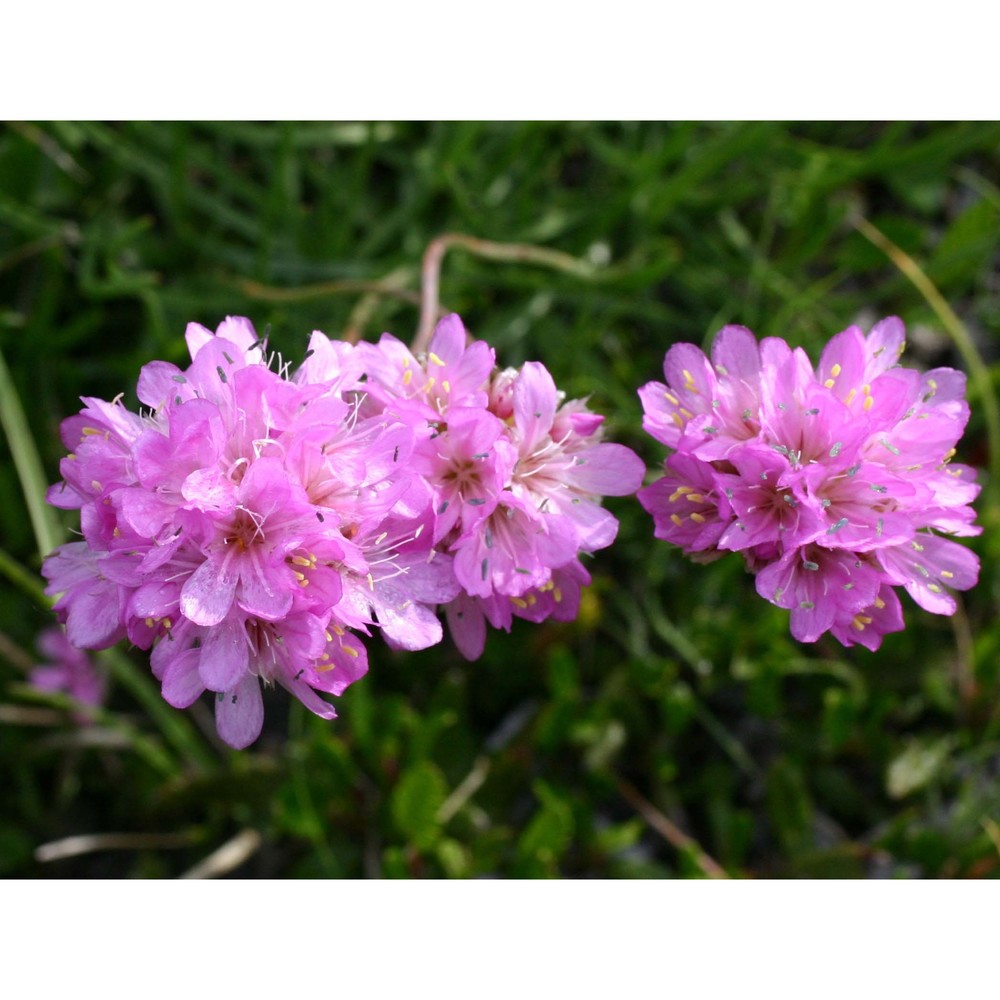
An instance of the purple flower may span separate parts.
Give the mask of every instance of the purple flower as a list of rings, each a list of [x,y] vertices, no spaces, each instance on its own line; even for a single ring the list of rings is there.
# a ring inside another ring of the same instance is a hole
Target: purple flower
[[[62,462],[63,482],[49,490],[52,503],[81,510],[82,541],[62,546],[45,561],[44,570],[71,643],[83,647],[105,647],[126,636],[137,646],[152,649],[151,664],[168,703],[185,708],[207,690],[215,693],[217,728],[227,744],[242,748],[257,739],[264,719],[261,686],[282,685],[319,716],[336,715],[325,695],[339,695],[368,670],[363,636],[377,623],[393,643],[417,649],[441,639],[434,608],[458,590],[428,586],[423,578],[438,571],[429,531],[398,532],[399,521],[430,518],[430,491],[406,460],[414,448],[414,420],[364,414],[363,366],[354,350],[314,333],[311,343],[315,359],[292,380],[270,369],[249,320],[229,317],[214,334],[194,323],[186,331],[192,362],[186,370],[160,361],[146,365],[139,378],[138,396],[148,410],[141,417],[116,404],[86,399],[83,413],[64,422],[63,437],[73,453]],[[387,580],[414,567],[411,588]]]
[[[425,356],[416,357],[396,339],[384,334],[377,345],[360,345],[372,384],[371,395],[396,419],[415,420],[412,463],[430,489],[434,547],[450,561],[455,592],[443,602],[451,634],[463,655],[472,660],[482,654],[487,624],[509,630],[513,618],[571,620],[577,613],[580,587],[590,581],[578,557],[610,545],[617,532],[617,520],[599,504],[602,496],[631,494],[640,486],[645,469],[638,456],[623,446],[602,441],[602,418],[579,400],[565,401],[544,365],[529,361],[518,371],[495,369],[493,351],[481,342],[469,344],[462,322],[454,314],[440,321]]]
[[[214,333],[192,322],[185,333],[192,363],[185,369],[157,360],[141,369],[136,393],[147,410],[135,415],[116,403],[85,399],[82,413],[63,422],[63,438],[71,453],[60,464],[63,481],[49,489],[50,503],[80,511],[82,541],[63,545],[42,567],[72,644],[97,649],[125,638],[151,653],[151,667],[169,704],[185,709],[206,691],[214,693],[218,733],[231,746],[243,748],[257,739],[263,724],[262,687],[282,686],[324,719],[336,714],[326,696],[338,696],[368,670],[366,638],[377,628],[391,647],[416,651],[441,641],[443,607],[461,650],[471,658],[481,653],[486,621],[506,629],[515,615],[533,620],[574,618],[587,576],[577,557],[611,544],[618,522],[598,505],[600,495],[632,493],[642,481],[642,462],[627,449],[600,441],[602,420],[579,401],[565,403],[542,365],[528,364],[518,373],[496,373],[493,350],[483,343],[470,343],[457,315],[440,322],[426,354],[418,357],[388,333],[374,344],[352,346],[313,332],[306,361],[291,378],[284,363],[271,370],[266,347],[247,319],[228,317]]]
[[[42,632],[37,640],[38,649],[45,659],[44,663],[35,667],[29,674],[28,683],[38,691],[65,693],[83,705],[97,707],[103,704],[106,693],[106,681],[86,653],[72,645],[61,628],[51,627]],[[74,713],[74,720],[81,724],[90,723],[90,717],[86,712]]]
[[[730,325],[717,334],[710,360],[693,344],[677,344],[667,352],[664,364],[665,383],[652,382],[640,389],[646,431],[670,448],[663,478],[639,491],[639,500],[654,518],[655,536],[681,546],[685,552],[701,559],[741,551],[762,597],[791,612],[791,633],[809,643],[829,630],[844,644],[878,649],[884,634],[903,629],[902,611],[894,587],[901,586],[928,612],[953,614],[956,603],[948,591],[972,588],[978,577],[978,560],[972,552],[942,535],[978,535],[971,504],[978,492],[973,469],[950,462],[969,416],[963,374],[948,368],[921,374],[897,366],[906,335],[901,321],[891,317],[877,324],[867,336],[853,325],[828,342],[816,371],[803,351],[773,337],[759,343],[747,329]]]

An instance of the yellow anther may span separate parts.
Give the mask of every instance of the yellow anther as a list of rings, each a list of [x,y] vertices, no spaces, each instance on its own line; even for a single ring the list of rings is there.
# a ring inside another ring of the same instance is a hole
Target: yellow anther
[[[862,387],[863,394],[866,396],[871,396],[871,389],[870,384],[864,384]]]
[[[691,493],[693,488],[685,486],[678,486],[669,498],[669,502],[676,502],[681,497]]]
[[[694,378],[690,372],[686,369],[681,371],[685,382],[685,388],[689,390],[695,390]]]
[[[847,396],[845,401],[847,405],[851,404],[857,393],[857,389],[851,389]]]
[[[914,464],[906,467],[906,471],[916,471],[922,468],[922,464]]]
[[[436,380],[434,377],[429,377],[426,382],[423,388],[423,391],[429,393],[435,384]]]
[[[298,571],[293,571],[294,575],[301,585],[305,581],[306,579],[304,574]]]
[[[831,374],[833,378],[837,377],[841,374],[842,368],[839,363],[835,363],[831,368]]]
[[[325,630],[325,637],[328,643],[333,641],[333,636],[329,630]]]
[[[951,571],[943,570],[939,573],[941,577],[947,579],[951,579],[954,577],[954,573]]]
[[[827,378],[823,384],[825,388],[832,388],[836,381],[832,378]]]
[[[445,362],[434,352],[430,352],[428,355],[429,360],[434,364],[441,367],[445,366]]]
[[[914,540],[911,543],[913,549],[918,552],[924,552],[924,546]]]
[[[863,411],[869,411],[874,404],[874,397],[869,395],[865,398],[863,406]]]
[[[412,380],[413,374],[412,370],[407,368],[403,375],[402,381],[404,386],[408,386]]]
[[[679,400],[676,396],[669,392],[664,392],[664,396],[668,402],[675,406],[679,406]]]
[[[951,448],[944,456],[944,461],[948,461],[956,455],[957,451],[955,448]]]
[[[562,598],[562,594],[560,589],[557,586],[553,591],[553,598],[557,603],[561,602]]]
[[[91,487],[96,491],[100,492],[103,488],[101,483],[95,479],[91,481]]]
[[[939,585],[935,583],[928,584],[928,589],[935,593],[941,593],[942,589]]]
[[[692,419],[694,415],[691,411],[686,408],[681,407],[679,412],[687,419]]]
[[[445,380],[441,383],[443,388],[446,393],[450,393],[451,388],[449,380]]]
[[[936,391],[938,387],[936,380],[932,379],[928,379],[927,384],[932,391]]]
[[[871,619],[870,618],[865,621],[864,617],[860,615],[856,615],[852,620],[852,626],[858,631],[864,631],[866,623],[870,623]]]
[[[301,556],[294,556],[291,560],[295,565],[310,568],[314,565],[314,561]]]
[[[374,591],[374,579],[370,571],[367,575],[367,581],[369,585],[370,590]]]
[[[338,625],[333,625],[332,629],[335,635],[340,636],[344,636],[345,632],[344,628]]]
[[[672,416],[673,421],[678,428],[684,428],[684,422],[679,413],[674,413]]]
[[[145,625],[149,628],[153,628],[155,624],[155,619],[151,617],[147,617],[145,620]]]
[[[697,512],[694,512],[689,515],[691,520],[696,522],[700,524],[705,523],[705,517],[701,514]]]
[[[116,526],[113,530],[113,537],[120,537],[121,533],[119,528]]]
[[[518,597],[509,597],[512,604],[521,609],[525,609],[529,606],[526,601]]]
[[[358,654],[357,650],[350,646],[344,645],[341,648],[344,653],[353,658],[357,658]]]
[[[554,582],[550,580],[538,587],[539,591],[544,593],[554,589]]]
[[[874,603],[875,608],[879,610],[883,609],[886,606],[884,600],[876,596]]]
[[[682,526],[683,520],[678,514],[674,513],[670,516],[673,523],[678,527]]]
[[[169,618],[163,618],[162,623],[163,627],[168,630],[172,628],[172,620]]]
[[[535,595],[529,592],[527,599],[529,606],[533,606],[537,603],[537,599]]]
[[[686,499],[691,502],[696,503],[704,503],[704,496],[700,494],[691,492],[687,495]]]
[[[77,460],[77,456],[73,453],[70,453],[66,456],[68,460],[73,461]]]
[[[83,436],[87,436],[99,435],[103,432],[101,430],[90,427],[85,427],[82,431]]]

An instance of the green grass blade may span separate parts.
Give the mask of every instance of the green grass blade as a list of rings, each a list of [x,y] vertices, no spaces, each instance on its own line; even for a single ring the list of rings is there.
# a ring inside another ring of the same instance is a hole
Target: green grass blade
[[[0,420],[7,438],[22,489],[39,552],[42,557],[53,551],[62,541],[62,531],[52,510],[45,502],[47,483],[40,458],[32,437],[18,396],[1,351],[0,353]]]

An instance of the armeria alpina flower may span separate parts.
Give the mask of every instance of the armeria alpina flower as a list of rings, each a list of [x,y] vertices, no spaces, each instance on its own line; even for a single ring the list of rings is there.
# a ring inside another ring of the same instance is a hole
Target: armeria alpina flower
[[[77,647],[103,648],[124,638],[151,652],[151,667],[169,704],[185,709],[206,691],[215,693],[218,734],[234,748],[254,742],[264,725],[261,686],[282,685],[320,717],[336,715],[325,695],[339,695],[368,669],[365,637],[377,628],[392,648],[417,651],[442,640],[441,607],[464,654],[473,658],[481,653],[486,622],[509,629],[512,618],[571,620],[588,577],[578,557],[611,544],[618,522],[597,503],[601,495],[633,492],[641,483],[643,465],[628,448],[600,442],[601,419],[579,401],[565,403],[541,364],[498,374],[492,347],[471,343],[457,315],[442,319],[426,354],[418,357],[391,335],[356,347],[313,332],[305,362],[291,378],[284,363],[274,372],[248,319],[229,317],[214,334],[195,323],[186,332],[191,364],[184,370],[160,360],[144,366],[136,386],[143,413],[94,399],[62,425],[63,440],[71,452],[60,464],[62,481],[48,491],[51,504],[80,511],[82,540],[61,546],[43,566],[69,639]]]
[[[673,450],[666,460],[664,477],[639,491],[640,502],[653,515],[656,536],[681,546],[686,553],[704,558],[735,550],[742,554],[762,597],[791,612],[791,633],[800,641],[814,641],[828,630],[845,645],[859,643],[876,650],[886,633],[903,629],[902,609],[893,588],[901,586],[927,611],[951,615],[957,606],[949,591],[972,588],[978,577],[978,557],[945,535],[968,536],[980,533],[970,504],[978,492],[974,469],[950,462],[968,419],[964,375],[949,368],[920,373],[897,366],[906,337],[902,322],[894,317],[879,322],[867,336],[854,325],[829,341],[815,370],[804,352],[775,337],[760,342],[745,327],[727,326],[716,336],[711,361],[693,344],[676,344],[664,360],[665,383],[652,382],[640,389],[646,431]]]
[[[623,445],[601,442],[603,417],[589,411],[582,400],[565,401],[544,365],[530,361],[517,371],[496,369],[493,350],[482,342],[469,343],[461,320],[453,314],[440,321],[425,355],[418,357],[388,334],[376,345],[360,345],[371,382],[370,395],[401,420],[412,414],[424,424],[416,433],[412,462],[431,492],[435,545],[450,556],[458,593],[444,604],[452,636],[464,656],[473,660],[483,653],[487,623],[509,631],[513,618],[571,620],[576,617],[581,586],[590,580],[578,557],[610,545],[617,532],[617,520],[599,505],[602,495],[629,495],[640,486],[645,467],[637,456]]]
[[[406,461],[413,449],[415,419],[364,414],[363,366],[349,345],[333,345],[321,334],[313,335],[313,358],[293,381],[266,365],[263,344],[246,319],[228,318],[215,333],[190,323],[186,336],[193,363],[186,369],[153,361],[139,375],[138,396],[148,410],[134,414],[120,404],[85,399],[85,410],[63,423],[63,438],[72,453],[60,463],[63,480],[49,491],[50,503],[80,510],[83,540],[64,545],[46,560],[44,571],[74,646],[102,648],[123,638],[152,651],[152,666],[168,703],[186,708],[206,690],[215,692],[218,733],[235,748],[256,740],[263,723],[262,685],[281,684],[321,717],[336,715],[325,695],[339,695],[368,669],[363,636],[377,623],[393,644],[418,649],[442,638],[434,608],[459,592],[450,582],[450,557],[434,552],[428,527],[430,491]]]

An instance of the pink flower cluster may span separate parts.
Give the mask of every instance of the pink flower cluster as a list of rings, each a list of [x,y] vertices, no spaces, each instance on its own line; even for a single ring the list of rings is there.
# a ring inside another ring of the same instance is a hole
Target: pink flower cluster
[[[105,679],[86,653],[72,645],[61,628],[53,627],[43,630],[37,641],[38,649],[46,661],[35,666],[27,677],[29,685],[39,691],[48,693],[55,692],[66,694],[85,706],[99,707],[103,704],[106,691]],[[82,725],[89,723],[90,718],[84,711],[74,714],[75,721]]]
[[[216,694],[216,724],[223,741],[243,748],[258,738],[263,720],[262,684],[279,683],[322,718],[336,716],[325,695],[339,695],[367,671],[366,637],[376,625],[391,646],[415,651],[443,638],[437,608],[444,605],[456,643],[470,659],[482,652],[486,622],[509,629],[512,617],[573,619],[581,586],[590,579],[577,558],[611,543],[618,524],[598,503],[600,493],[632,493],[640,484],[644,466],[628,448],[599,442],[601,419],[578,401],[564,402],[541,364],[499,373],[486,343],[471,344],[457,315],[441,320],[426,356],[417,357],[389,334],[377,344],[350,345],[313,332],[305,360],[293,377],[268,365],[265,344],[245,318],[228,318],[215,333],[191,323],[185,334],[193,363],[186,370],[158,360],[143,367],[136,390],[145,412],[91,398],[61,427],[70,453],[59,465],[63,480],[48,492],[51,504],[80,510],[83,540],[63,545],[43,567],[70,640],[76,647],[103,648],[125,638],[146,650],[167,702],[182,709],[208,689]]]
[[[902,586],[921,607],[936,614],[953,614],[957,605],[948,590],[972,588],[978,578],[978,557],[942,535],[972,536],[981,532],[970,504],[978,492],[973,468],[950,462],[968,419],[964,375],[948,367],[921,373],[896,366],[905,344],[904,324],[895,317],[880,321],[867,336],[854,325],[829,341],[815,370],[804,352],[775,337],[758,341],[745,327],[727,326],[715,338],[711,361],[693,344],[676,344],[663,361],[666,384],[652,382],[640,389],[646,431],[674,451],[665,461],[665,477],[639,491],[638,499],[654,518],[656,536],[682,547],[687,554],[742,553],[762,598],[791,611],[791,633],[799,641],[812,642],[828,630],[846,646],[858,643],[877,650],[884,634],[903,629],[902,609],[894,588]]]

